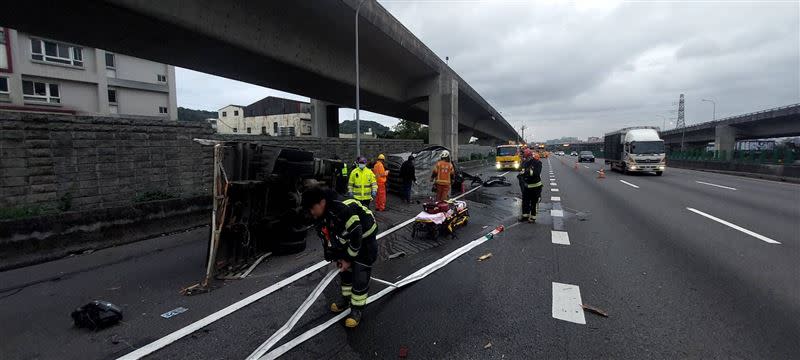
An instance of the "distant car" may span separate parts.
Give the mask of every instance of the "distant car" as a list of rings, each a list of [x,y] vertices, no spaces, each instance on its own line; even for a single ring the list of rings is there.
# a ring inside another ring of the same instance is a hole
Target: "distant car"
[[[578,156],[578,153],[574,151],[570,153],[570,156]]]
[[[557,154],[556,155],[560,156],[564,156],[566,155],[564,151],[559,151],[555,153]]]
[[[578,162],[590,162],[594,163],[595,162],[595,158],[592,152],[590,151],[581,151],[578,160]]]

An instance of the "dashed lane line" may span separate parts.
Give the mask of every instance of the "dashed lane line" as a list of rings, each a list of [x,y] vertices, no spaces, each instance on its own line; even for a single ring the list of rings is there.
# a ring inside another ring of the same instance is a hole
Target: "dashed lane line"
[[[551,201],[561,201],[561,198],[556,196],[551,196]]]
[[[555,188],[552,188],[551,191],[554,192],[559,192],[559,189]]]
[[[737,190],[736,188],[720,185],[715,184],[701,181],[694,181],[697,183],[711,186],[721,188],[735,191]]]
[[[576,285],[552,282],[552,317],[557,319],[579,324],[586,324],[579,287]]]
[[[552,209],[554,210],[550,210],[550,215],[553,217],[563,217],[564,215],[564,214],[563,210],[558,210]]]
[[[550,186],[557,186],[557,183],[553,182],[552,183],[551,181]]]
[[[625,184],[634,188],[638,188],[640,187],[636,185],[631,183],[624,180],[618,180],[621,182]]]
[[[551,240],[553,244],[568,245],[570,245],[568,233],[565,231],[561,231],[551,230]]]
[[[765,242],[772,244],[782,244],[775,240],[742,227],[716,217],[693,208],[687,207],[686,209],[690,211],[715,221],[732,228],[749,235],[757,238]]]

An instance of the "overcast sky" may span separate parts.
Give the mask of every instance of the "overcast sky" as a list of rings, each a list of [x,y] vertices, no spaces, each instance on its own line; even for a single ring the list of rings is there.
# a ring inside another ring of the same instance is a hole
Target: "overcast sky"
[[[542,140],[574,135],[583,139],[625,126],[642,125],[662,125],[664,119],[675,121],[679,93],[686,94],[686,123],[690,124],[712,120],[712,104],[701,99],[716,100],[716,117],[720,118],[800,102],[800,1],[790,1],[562,1],[558,0],[510,1],[431,0],[427,1],[387,0],[380,3],[442,58],[450,56],[449,64],[517,128],[524,122],[528,140]],[[230,103],[248,104],[267,95],[306,98],[182,69],[177,69],[178,106],[214,110]],[[394,119],[368,114],[362,117],[393,125]],[[341,119],[352,118],[352,110],[342,110]]]

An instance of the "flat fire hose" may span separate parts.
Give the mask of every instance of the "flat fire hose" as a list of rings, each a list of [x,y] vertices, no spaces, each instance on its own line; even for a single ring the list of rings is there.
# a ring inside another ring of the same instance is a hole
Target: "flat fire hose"
[[[287,334],[330,282],[335,274],[336,270],[332,270],[320,283],[287,323],[265,342],[254,351],[247,359],[252,360],[276,359],[303,342],[311,338],[344,318],[350,313],[351,309],[349,308],[325,322],[309,330],[297,337],[267,353],[272,346]],[[368,297],[367,304],[376,301],[394,290],[420,280],[446,265],[467,252],[489,240],[504,230],[504,226],[500,225],[491,232],[455,250],[443,257],[409,275],[397,282],[375,294]]]

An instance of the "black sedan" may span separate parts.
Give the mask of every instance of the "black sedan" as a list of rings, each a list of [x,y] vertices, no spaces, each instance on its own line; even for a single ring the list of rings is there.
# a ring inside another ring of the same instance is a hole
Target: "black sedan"
[[[595,161],[595,157],[591,151],[581,151],[578,158],[578,162],[590,162],[594,163]]]

